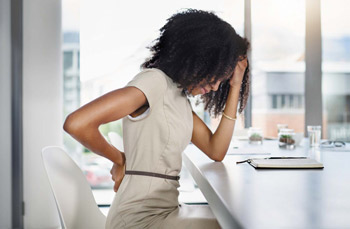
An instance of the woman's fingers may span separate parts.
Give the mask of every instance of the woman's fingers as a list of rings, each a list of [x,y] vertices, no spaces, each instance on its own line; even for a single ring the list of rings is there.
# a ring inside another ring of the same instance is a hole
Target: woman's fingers
[[[122,181],[124,177],[125,171],[125,165],[123,166],[118,166],[117,164],[113,164],[113,166],[111,170],[110,169],[111,176],[112,174],[112,179],[115,183],[113,188],[115,192],[117,192]]]
[[[117,192],[121,183],[123,179],[122,177],[121,179],[117,179],[113,180],[115,181],[114,187],[114,191]]]
[[[110,169],[110,173],[112,176],[112,180],[115,181],[115,177],[116,169],[117,165],[115,164],[113,164],[113,166],[111,170]]]
[[[115,182],[114,188],[114,192],[117,192],[119,188],[120,184],[119,182]]]
[[[245,59],[239,61],[237,64],[237,65],[239,69],[240,71],[241,69],[241,71],[246,69],[248,62],[247,58],[243,58]]]
[[[232,86],[236,84],[238,85],[239,84],[242,82],[244,75],[244,73],[248,65],[248,61],[247,58],[245,58],[237,62],[236,66],[234,70],[233,76],[230,81],[230,85]]]

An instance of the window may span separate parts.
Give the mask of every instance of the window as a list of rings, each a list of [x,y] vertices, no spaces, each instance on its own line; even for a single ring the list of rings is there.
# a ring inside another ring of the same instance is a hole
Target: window
[[[301,103],[303,95],[293,94],[271,94],[270,97],[271,102],[268,107],[270,109],[276,109],[274,110],[283,109],[289,110],[296,109],[301,109],[303,108],[303,104]]]
[[[64,72],[65,72],[71,68],[73,64],[73,54],[72,50],[68,51],[69,50],[65,51],[64,52],[64,57],[63,55],[64,64],[63,69],[64,67]]]
[[[325,138],[333,140],[341,140],[350,141],[350,66],[350,17],[348,11],[350,7],[350,2],[345,0],[339,0],[331,1],[321,0],[322,43],[322,57],[323,61],[322,65],[323,77],[322,85],[323,101],[323,132]]]
[[[277,136],[277,123],[284,123],[297,132],[304,132],[304,107],[301,101],[304,95],[304,73],[305,69],[304,56],[305,34],[305,0],[286,1],[272,0],[261,1],[257,0],[252,0],[251,4],[252,26],[252,89],[252,126],[262,128],[265,136]]]

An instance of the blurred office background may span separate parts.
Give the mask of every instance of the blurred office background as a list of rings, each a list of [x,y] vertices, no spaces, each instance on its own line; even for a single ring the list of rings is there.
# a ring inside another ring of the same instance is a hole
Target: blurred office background
[[[108,0],[96,1],[61,0],[46,1],[42,0],[26,1],[0,0],[0,71],[1,131],[0,138],[2,150],[0,164],[1,191],[0,198],[0,228],[59,228],[59,221],[55,205],[41,160],[41,148],[48,145],[63,146],[82,169],[91,185],[98,204],[107,208],[113,199],[112,182],[109,174],[110,162],[94,154],[63,132],[62,127],[65,117],[74,110],[107,92],[122,87],[140,71],[139,66],[149,54],[147,47],[158,37],[160,28],[173,13],[185,8],[193,8],[212,11],[231,24],[240,35],[249,37],[251,41],[251,51],[250,55],[252,82],[251,101],[235,129],[262,127],[265,137],[276,137],[278,123],[284,123],[297,132],[303,132],[308,124],[322,124],[322,137],[326,139],[350,141],[350,87],[350,37],[350,2],[346,0],[230,0],[202,1],[194,0],[168,1],[154,0],[137,2]],[[206,202],[184,167],[182,173],[180,201]],[[106,139],[110,141],[109,133],[113,132],[122,139],[121,120],[100,127]],[[199,104],[194,109],[214,131],[219,120],[210,117]],[[319,24],[321,34],[313,30],[309,23]],[[321,8],[307,6],[306,2],[320,4]],[[316,50],[310,54],[310,46]],[[317,79],[310,83],[306,79]],[[193,105],[198,98],[192,98]],[[15,39],[19,35],[23,40]],[[316,73],[319,66],[320,74]]]

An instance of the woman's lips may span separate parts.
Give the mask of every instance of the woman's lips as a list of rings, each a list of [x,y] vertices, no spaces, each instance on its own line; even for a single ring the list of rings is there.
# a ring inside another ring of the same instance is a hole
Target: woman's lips
[[[201,87],[201,94],[205,94],[209,92],[206,88]]]

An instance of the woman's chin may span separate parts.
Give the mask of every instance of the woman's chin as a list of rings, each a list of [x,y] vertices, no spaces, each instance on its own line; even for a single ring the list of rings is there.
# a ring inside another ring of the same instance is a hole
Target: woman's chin
[[[202,95],[203,95],[207,93],[205,89],[203,88],[197,88],[193,90],[189,93],[193,96]]]
[[[194,96],[202,95],[206,94],[201,91],[196,91],[198,92],[193,93]]]

